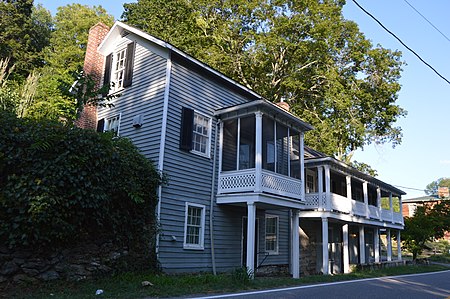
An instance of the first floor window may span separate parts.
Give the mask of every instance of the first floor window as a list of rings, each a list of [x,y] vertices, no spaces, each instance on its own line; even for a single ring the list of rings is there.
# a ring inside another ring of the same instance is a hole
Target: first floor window
[[[106,118],[105,124],[104,131],[109,131],[114,133],[114,135],[118,136],[119,134],[120,116],[121,115],[115,115],[115,116],[108,118]]]
[[[185,229],[184,244],[184,248],[191,249],[203,249],[204,243],[204,237],[205,215],[205,206],[191,203],[186,203],[185,220]]]
[[[270,254],[278,254],[278,218],[277,216],[273,216],[267,215],[265,219],[265,245],[266,251]]]

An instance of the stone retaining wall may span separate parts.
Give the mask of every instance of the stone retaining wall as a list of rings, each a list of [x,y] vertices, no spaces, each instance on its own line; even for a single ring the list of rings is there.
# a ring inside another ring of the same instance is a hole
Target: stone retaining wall
[[[60,279],[64,280],[75,281],[111,274],[116,271],[120,271],[147,268],[152,266],[150,259],[142,254],[131,252],[126,248],[120,248],[114,245],[110,242],[95,242],[88,244],[81,245],[75,248],[56,251],[54,252],[36,252],[30,249],[12,251],[4,247],[0,246],[0,284],[17,283],[23,282],[27,283],[39,281],[47,281]]]

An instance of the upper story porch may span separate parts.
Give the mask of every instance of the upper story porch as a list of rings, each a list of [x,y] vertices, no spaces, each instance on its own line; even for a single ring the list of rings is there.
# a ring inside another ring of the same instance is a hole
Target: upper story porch
[[[391,223],[397,225],[403,225],[403,218],[401,208],[401,196],[405,194],[403,191],[363,173],[332,158],[326,157],[327,158],[310,159],[305,162],[305,182],[306,186],[305,191],[305,208],[317,211],[325,211],[359,217],[364,223],[364,219]]]
[[[220,119],[219,174],[217,203],[243,203],[251,201],[294,208],[300,208],[304,201],[304,182],[303,133],[313,128],[285,110],[269,102],[262,100],[259,100],[220,110],[215,113]]]

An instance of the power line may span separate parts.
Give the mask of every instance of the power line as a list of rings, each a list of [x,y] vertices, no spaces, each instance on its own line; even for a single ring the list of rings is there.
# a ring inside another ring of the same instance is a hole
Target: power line
[[[437,31],[448,41],[450,42],[450,39],[442,32],[422,14],[411,4],[406,0],[403,1],[405,2],[415,11],[425,20]]]
[[[426,192],[426,191],[427,190],[421,189],[410,187],[401,186],[397,185],[393,185],[394,187],[398,187],[400,188],[412,190]]]
[[[361,6],[356,0],[352,0],[360,9],[368,15],[374,20],[385,30],[401,43],[404,47],[414,54],[418,59],[432,70],[441,78],[445,81],[450,85],[450,81],[447,79],[442,75],[428,63],[417,54],[414,50],[409,47],[398,37],[392,32],[388,29],[376,18]]]

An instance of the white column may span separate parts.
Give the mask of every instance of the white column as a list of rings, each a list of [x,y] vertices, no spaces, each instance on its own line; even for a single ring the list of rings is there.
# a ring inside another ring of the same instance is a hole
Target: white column
[[[347,175],[346,178],[346,196],[348,200],[347,203],[347,207],[350,214],[351,215],[353,215],[353,207],[351,203],[352,195],[351,181],[351,177]]]
[[[328,242],[328,219],[326,218],[322,218],[322,270],[324,275],[330,274],[329,269],[329,261]]]
[[[351,176],[347,175],[346,178],[346,196],[348,199],[352,199],[352,195],[351,182]]]
[[[319,211],[324,211],[326,207],[326,204],[324,207],[323,196],[323,168],[322,166],[318,166],[317,168],[318,172],[318,193],[319,201],[318,203]]]
[[[401,234],[400,230],[397,230],[397,256],[398,261],[401,261],[402,260],[401,243]]]
[[[374,248],[375,262],[380,262],[380,247],[379,240],[380,242],[379,233],[379,229],[377,226],[374,230]]]
[[[379,212],[379,220],[382,220],[382,216],[381,209],[382,211],[381,202],[381,191],[380,187],[377,187],[377,205]]]
[[[349,261],[349,230],[349,226],[348,224],[344,224],[342,227],[343,237],[343,271],[344,273],[348,273],[350,272]]]
[[[325,171],[325,185],[326,203],[326,210],[329,211],[331,210],[331,182],[330,167],[329,165],[325,165],[324,167]]]
[[[300,276],[300,252],[299,246],[300,248],[299,231],[299,211],[297,210],[292,210],[292,243],[292,274],[293,278],[299,278]]]
[[[300,143],[299,147],[300,151],[299,155],[300,161],[301,182],[301,200],[304,201],[305,201],[305,171],[304,164],[305,166],[304,159],[304,132],[301,132],[300,135]]]
[[[368,184],[367,182],[363,182],[363,195],[365,207],[365,215],[368,220],[369,218],[369,214],[368,197]]]
[[[258,112],[255,113],[255,122],[256,120],[255,129],[256,133],[255,138],[255,171],[256,181],[255,192],[260,192],[262,191],[261,187],[262,173],[262,117],[262,113],[258,111]]]
[[[255,255],[254,257],[255,249],[255,233],[256,211],[256,207],[254,203],[252,202],[248,202],[247,205],[248,212],[247,223],[247,253],[246,264],[247,270],[250,276],[253,278],[255,269],[254,261]]]
[[[392,192],[390,192],[389,195],[389,202],[390,212],[391,218],[391,222],[394,223],[393,205],[392,194]]]
[[[386,230],[387,248],[387,261],[392,261],[392,245],[391,232],[389,228],[387,229]]]
[[[364,226],[360,226],[359,229],[359,251],[360,253],[359,258],[360,264],[364,264],[366,263],[365,250],[365,241]]]

